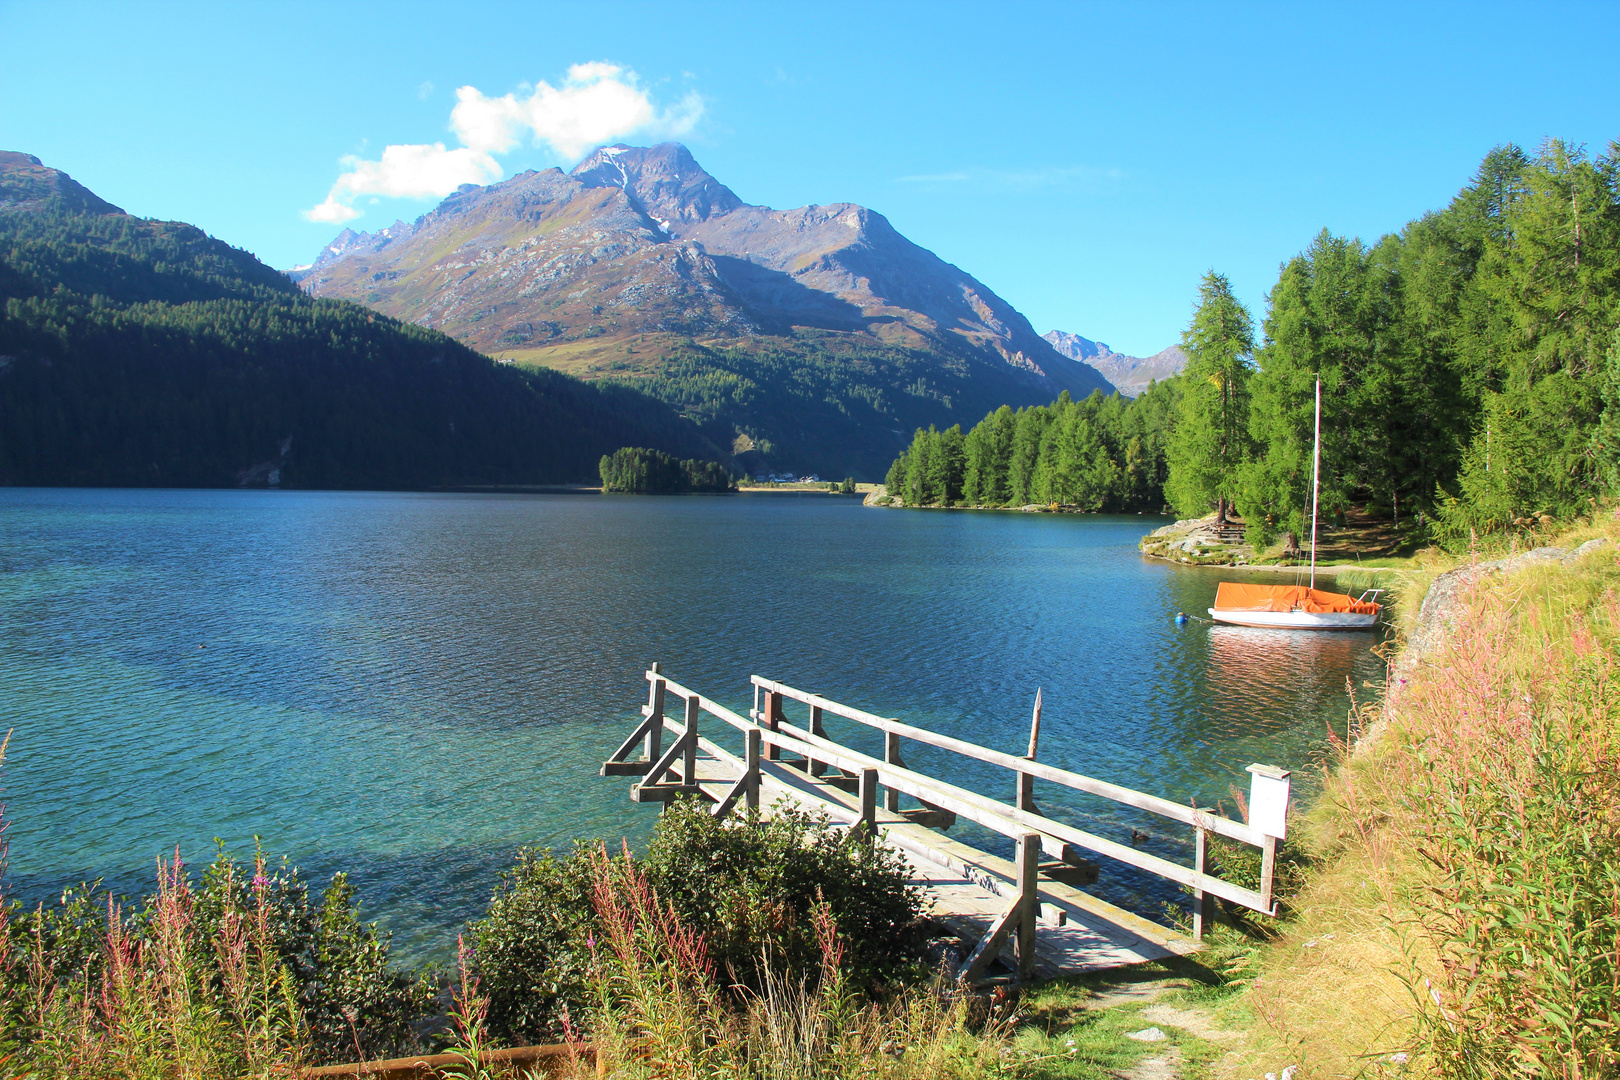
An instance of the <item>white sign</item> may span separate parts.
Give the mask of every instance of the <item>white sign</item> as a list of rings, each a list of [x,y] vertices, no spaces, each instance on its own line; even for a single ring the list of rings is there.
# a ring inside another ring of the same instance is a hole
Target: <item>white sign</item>
[[[1281,839],[1285,838],[1290,786],[1290,772],[1259,764],[1248,766],[1251,777],[1251,788],[1249,800],[1249,825],[1263,834]]]

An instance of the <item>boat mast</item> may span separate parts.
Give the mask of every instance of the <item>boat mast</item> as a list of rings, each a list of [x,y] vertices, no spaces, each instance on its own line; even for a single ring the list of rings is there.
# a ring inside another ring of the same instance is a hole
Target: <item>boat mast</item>
[[[1319,491],[1320,447],[1321,395],[1320,379],[1318,376],[1315,386],[1315,436],[1313,448],[1313,478],[1310,587],[1314,590],[1314,581],[1317,541],[1317,518]]]

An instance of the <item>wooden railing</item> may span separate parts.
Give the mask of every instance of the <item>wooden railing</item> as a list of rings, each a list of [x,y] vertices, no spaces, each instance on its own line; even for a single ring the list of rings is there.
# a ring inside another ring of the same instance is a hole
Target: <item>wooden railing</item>
[[[1091,851],[1189,888],[1194,895],[1194,938],[1202,938],[1217,898],[1274,916],[1272,892],[1277,841],[1282,837],[1288,797],[1288,773],[1263,766],[1251,766],[1251,820],[1259,821],[1261,808],[1271,828],[1254,827],[1211,812],[1040,763],[1031,756],[1018,757],[860,710],[770,679],[754,676],[755,705],[747,718],[667,678],[656,664],[646,674],[650,693],[641,724],[602,767],[602,775],[640,775],[644,779],[631,789],[634,800],[653,803],[700,792],[695,761],[699,749],[733,768],[736,777],[713,810],[721,817],[738,805],[759,806],[761,761],[778,762],[784,753],[800,756],[806,775],[823,776],[834,767],[853,783],[859,809],[858,827],[875,836],[879,789],[886,791],[885,808],[897,812],[901,795],[910,796],[934,811],[957,815],[1017,842],[1018,898],[1001,921],[995,941],[980,942],[991,954],[1010,933],[1021,940],[1034,933],[1035,877],[1041,852],[1072,862],[1076,850]],[[1033,806],[1033,781],[1037,779],[1117,802],[1193,828],[1195,858],[1190,868],[1046,816]],[[1006,803],[905,767],[900,751],[903,738],[1014,772],[1015,801]],[[1210,833],[1260,848],[1262,855],[1260,888],[1254,891],[1211,874],[1208,843]],[[880,760],[827,737],[823,721],[829,713],[883,732],[886,752]],[[703,713],[744,734],[744,755],[735,755],[700,734],[699,721]],[[787,700],[808,706],[807,726],[791,724],[782,708]],[[671,697],[682,702],[679,722],[666,715]],[[643,760],[627,760],[639,743],[643,749]],[[667,750],[662,743],[666,730],[675,736]]]

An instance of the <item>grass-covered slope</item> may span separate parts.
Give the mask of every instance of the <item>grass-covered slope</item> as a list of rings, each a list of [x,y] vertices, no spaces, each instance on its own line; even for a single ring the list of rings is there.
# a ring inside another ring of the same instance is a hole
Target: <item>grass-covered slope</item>
[[[1556,538],[1556,547],[1459,567],[1442,577],[1418,571],[1403,592],[1405,628],[1385,704],[1362,714],[1363,734],[1329,773],[1323,796],[1299,826],[1297,840],[1314,858],[1280,938],[1264,949],[1232,1019],[1251,1028],[1256,1046],[1225,1075],[1246,1076],[1279,1063],[1297,1064],[1301,1076],[1592,1077],[1620,1075],[1620,780],[1620,521],[1611,518]]]
[[[436,332],[405,324],[345,301],[311,301],[280,273],[187,225],[132,218],[109,205],[52,196],[78,187],[61,174],[41,179],[42,166],[0,165],[0,484],[369,487],[592,482],[601,456],[627,444],[654,447],[682,456],[725,457],[672,409],[629,388],[589,385],[555,372],[525,372],[497,364]]]

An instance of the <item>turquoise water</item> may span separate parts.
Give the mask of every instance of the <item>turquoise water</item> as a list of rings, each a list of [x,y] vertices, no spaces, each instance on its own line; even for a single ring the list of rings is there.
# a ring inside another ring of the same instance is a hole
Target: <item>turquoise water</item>
[[[14,894],[31,901],[95,876],[124,891],[145,889],[158,854],[178,846],[189,862],[206,861],[217,836],[240,854],[256,834],[318,881],[346,868],[407,958],[442,955],[457,926],[483,909],[495,876],[520,844],[564,846],[577,838],[644,838],[654,814],[627,801],[628,780],[598,778],[596,768],[636,721],[649,661],[713,698],[746,709],[755,672],[1006,751],[1023,753],[1035,687],[1044,687],[1042,760],[1178,800],[1225,800],[1253,761],[1306,770],[1347,711],[1347,687],[1383,678],[1372,635],[1311,635],[1172,624],[1175,611],[1203,612],[1219,574],[1142,560],[1134,544],[1159,518],[876,510],[845,499],[768,496],[649,498],[605,496],[0,489],[0,729],[15,729],[4,774]],[[1042,809],[1122,838],[1142,827],[1151,849],[1186,858],[1173,833],[1041,785]],[[907,761],[1003,798],[1007,775],[912,746]],[[1175,892],[1110,865],[1099,890],[1149,912]]]

